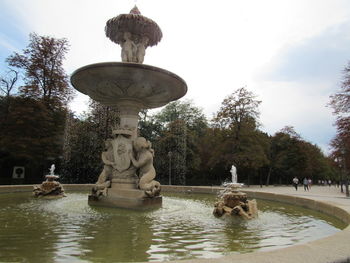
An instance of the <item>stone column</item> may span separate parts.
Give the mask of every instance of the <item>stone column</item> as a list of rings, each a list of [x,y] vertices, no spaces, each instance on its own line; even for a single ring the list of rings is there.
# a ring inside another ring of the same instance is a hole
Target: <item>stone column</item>
[[[137,137],[138,124],[138,120],[139,116],[138,115],[142,107],[142,106],[139,102],[126,100],[128,101],[119,103],[118,105],[118,109],[120,113],[120,127],[123,128],[135,128],[131,137],[132,139]]]

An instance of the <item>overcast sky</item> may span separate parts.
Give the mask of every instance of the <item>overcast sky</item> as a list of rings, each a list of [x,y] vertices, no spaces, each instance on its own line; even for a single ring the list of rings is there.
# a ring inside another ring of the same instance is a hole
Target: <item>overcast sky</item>
[[[330,95],[339,89],[343,68],[350,59],[350,0],[247,0],[243,1],[229,0],[208,1],[204,0],[138,0],[136,3],[141,13],[157,22],[163,33],[163,39],[157,46],[147,49],[144,63],[166,69],[180,76],[187,82],[188,92],[184,99],[192,99],[195,105],[202,108],[209,119],[217,112],[223,99],[242,86],[255,93],[262,102],[260,106],[262,129],[272,135],[286,125],[293,126],[304,139],[317,144],[327,153],[330,140],[335,136],[334,119],[330,109],[326,107]],[[85,65],[104,61],[120,61],[120,47],[104,36],[104,28],[106,21],[112,17],[122,13],[128,13],[136,2],[132,0],[0,0],[0,65],[4,66],[4,59],[15,51],[20,52],[28,43],[28,36],[30,32],[61,38],[67,38],[71,46],[64,65],[68,74]],[[78,113],[87,109],[85,96],[79,94],[70,107]]]

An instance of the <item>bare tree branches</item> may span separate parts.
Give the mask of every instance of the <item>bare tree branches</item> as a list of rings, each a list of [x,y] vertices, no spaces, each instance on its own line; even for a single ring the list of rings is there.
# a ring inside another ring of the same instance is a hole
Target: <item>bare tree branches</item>
[[[17,71],[13,69],[9,69],[3,76],[0,76],[0,93],[2,93],[7,97],[9,97],[11,95],[11,91],[13,91],[15,87],[16,83],[18,79],[19,75],[18,71]]]

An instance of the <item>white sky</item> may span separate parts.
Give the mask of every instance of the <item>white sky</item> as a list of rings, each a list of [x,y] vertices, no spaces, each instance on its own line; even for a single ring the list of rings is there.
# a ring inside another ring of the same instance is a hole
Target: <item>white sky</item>
[[[256,94],[262,102],[260,109],[262,129],[272,135],[286,125],[291,125],[307,140],[318,145],[325,151],[335,132],[331,110],[325,107],[331,94],[338,90],[342,70],[350,58],[350,0],[247,0],[243,1],[229,0],[206,1],[188,0],[138,0],[137,5],[142,14],[156,21],[163,31],[163,39],[157,46],[147,49],[144,63],[169,70],[183,78],[187,82],[188,92],[184,99],[192,99],[195,105],[201,107],[209,118],[218,110],[223,99],[240,87],[245,86]],[[14,51],[22,50],[28,43],[28,33],[33,32],[58,38],[67,37],[71,45],[65,64],[65,68],[69,74],[78,68],[88,64],[107,61],[120,61],[120,48],[104,36],[104,27],[107,20],[121,13],[128,13],[136,1],[130,0],[4,0],[0,4],[3,20],[7,17],[7,23],[1,25],[0,42],[1,58],[6,57]],[[78,113],[87,109],[85,96],[79,94],[70,107]]]

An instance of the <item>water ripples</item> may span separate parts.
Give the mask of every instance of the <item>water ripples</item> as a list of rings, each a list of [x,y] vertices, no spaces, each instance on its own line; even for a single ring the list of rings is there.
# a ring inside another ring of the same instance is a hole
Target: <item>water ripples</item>
[[[289,206],[259,201],[259,218],[250,221],[246,221],[234,218],[215,218],[212,214],[214,200],[213,196],[171,195],[164,197],[162,208],[154,211],[146,212],[131,211],[127,210],[93,207],[87,206],[87,193],[71,193],[65,198],[54,200],[44,200],[30,198],[22,194],[0,196],[0,261],[60,262],[72,261],[77,262],[103,262],[148,261],[199,258],[215,258],[230,253],[245,253],[258,250],[270,250],[317,239],[334,233],[340,230],[332,226],[339,224],[333,221],[329,225],[329,219],[318,218],[313,212]]]

